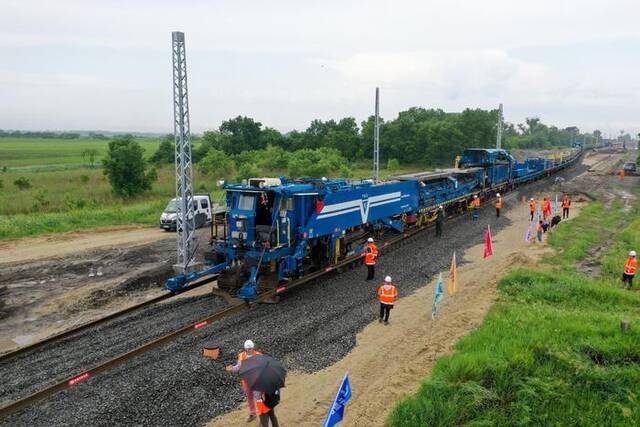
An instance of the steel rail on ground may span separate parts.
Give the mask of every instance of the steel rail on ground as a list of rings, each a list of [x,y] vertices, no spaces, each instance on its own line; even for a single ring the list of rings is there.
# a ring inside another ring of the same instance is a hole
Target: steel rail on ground
[[[237,302],[198,321],[140,346],[131,351],[115,357],[89,369],[78,372],[64,380],[40,390],[28,396],[10,403],[0,408],[0,419],[10,414],[58,392],[72,387],[84,381],[121,364],[139,355],[168,343],[182,336],[196,331],[236,313],[250,308],[263,301],[269,300],[275,296],[317,279],[331,272],[338,272],[344,267],[362,260],[362,254],[353,254],[338,262],[319,270],[310,273],[296,280],[260,294],[253,302]],[[432,222],[414,228],[393,237],[381,244],[379,248],[381,252],[386,250],[390,247],[434,227],[436,225]],[[581,151],[562,164],[548,170],[549,174],[567,167],[574,163],[581,155]],[[449,216],[450,219],[464,215],[465,211]],[[459,198],[442,203],[447,205],[457,202]],[[489,196],[488,201],[494,198]],[[491,188],[484,191],[495,189]],[[545,177],[541,176],[536,179]]]

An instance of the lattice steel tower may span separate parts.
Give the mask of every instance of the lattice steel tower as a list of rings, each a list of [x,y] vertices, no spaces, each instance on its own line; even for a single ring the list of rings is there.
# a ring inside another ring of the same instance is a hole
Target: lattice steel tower
[[[176,186],[177,210],[176,224],[177,232],[177,267],[186,269],[193,255],[195,224],[193,201],[192,166],[190,132],[185,45],[184,32],[172,32],[173,85],[174,125]]]
[[[499,149],[501,148],[502,133],[503,127],[503,105],[499,103],[498,118],[497,129],[497,133],[496,148]]]

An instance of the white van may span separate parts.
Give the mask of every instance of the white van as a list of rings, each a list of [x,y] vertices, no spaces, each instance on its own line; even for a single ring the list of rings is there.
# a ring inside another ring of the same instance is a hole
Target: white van
[[[198,228],[212,224],[213,216],[220,209],[217,205],[212,207],[210,196],[207,194],[193,195],[193,204],[195,219],[195,227]],[[174,198],[168,203],[160,217],[160,227],[166,231],[176,231],[177,225],[177,204],[180,199],[178,198]]]

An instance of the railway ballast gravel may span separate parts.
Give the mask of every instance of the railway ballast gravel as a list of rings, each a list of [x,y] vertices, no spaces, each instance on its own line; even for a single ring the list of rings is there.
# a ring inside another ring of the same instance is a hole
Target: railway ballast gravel
[[[202,425],[214,417],[237,407],[244,397],[237,378],[224,371],[224,366],[234,361],[236,353],[245,339],[253,339],[260,350],[282,360],[290,370],[316,371],[331,365],[345,356],[355,345],[356,334],[377,317],[376,291],[382,276],[390,274],[399,287],[401,297],[424,285],[439,272],[448,269],[452,252],[456,250],[461,260],[466,249],[482,242],[488,224],[495,233],[511,223],[503,217],[497,222],[492,205],[484,204],[479,222],[473,224],[467,215],[447,221],[443,239],[434,239],[432,230],[425,232],[386,252],[378,261],[376,281],[366,282],[364,266],[330,276],[286,294],[279,304],[263,304],[214,324],[163,347],[140,356],[116,368],[0,421],[2,425],[160,425],[185,426]],[[504,210],[523,209],[519,199],[547,187],[553,181],[547,179],[507,195]],[[202,343],[213,339],[221,345],[223,353],[219,360],[202,358]],[[561,174],[568,179],[585,169],[577,166]],[[430,301],[425,301],[425,311],[430,311]],[[286,387],[282,395],[286,400]]]

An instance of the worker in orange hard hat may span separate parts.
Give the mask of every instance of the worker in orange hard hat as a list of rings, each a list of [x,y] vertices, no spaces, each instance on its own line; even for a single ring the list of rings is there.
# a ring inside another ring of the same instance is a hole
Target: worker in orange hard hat
[[[367,267],[367,276],[366,280],[373,280],[375,275],[375,268],[376,260],[378,256],[379,252],[378,247],[376,246],[373,238],[369,237],[367,241],[367,245],[365,249],[364,258],[365,258],[364,262]]]
[[[392,282],[391,276],[386,276],[383,285],[378,288],[377,293],[380,303],[380,313],[379,322],[383,322],[388,325],[390,311],[393,307],[398,293],[396,286]]]
[[[629,252],[629,256],[625,265],[624,270],[622,277],[622,281],[627,284],[627,289],[631,289],[633,279],[635,275],[637,267],[637,261],[636,252],[632,250]]]

